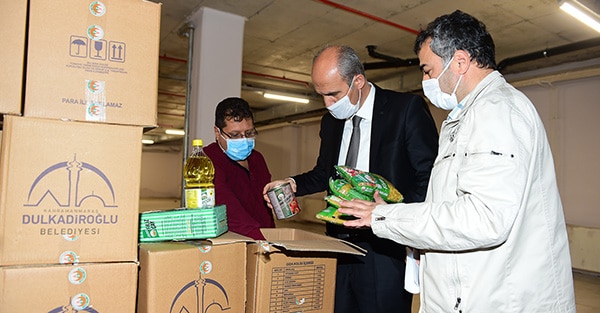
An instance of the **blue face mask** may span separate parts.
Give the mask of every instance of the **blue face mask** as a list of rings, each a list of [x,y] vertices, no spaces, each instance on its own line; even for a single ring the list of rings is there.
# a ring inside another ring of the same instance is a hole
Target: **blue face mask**
[[[239,161],[244,160],[249,156],[254,148],[255,142],[254,138],[250,138],[228,139],[223,137],[227,143],[227,149],[224,151],[229,158],[235,161]]]

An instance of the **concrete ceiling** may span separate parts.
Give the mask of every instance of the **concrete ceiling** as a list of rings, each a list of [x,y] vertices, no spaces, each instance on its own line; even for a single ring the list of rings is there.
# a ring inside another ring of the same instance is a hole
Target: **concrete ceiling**
[[[459,9],[475,16],[486,24],[495,41],[498,63],[503,64],[502,73],[511,74],[540,69],[565,63],[596,59],[600,57],[600,41],[599,34],[561,11],[556,0],[488,0],[484,1],[464,0],[288,0],[163,0],[162,5],[158,100],[158,127],[145,133],[146,137],[154,139],[158,144],[181,145],[181,137],[163,135],[166,128],[184,129],[188,39],[180,34],[188,18],[202,7],[206,7],[246,17],[244,41],[241,96],[249,101],[254,111],[257,126],[265,125],[323,114],[324,108],[320,98],[315,95],[310,82],[311,61],[315,52],[326,44],[344,44],[353,47],[364,61],[368,79],[385,88],[403,91],[420,91],[421,76],[417,66],[390,65],[390,61],[407,60],[416,58],[412,50],[416,33],[436,17]],[[264,89],[312,97],[309,105],[291,104],[262,98]],[[371,55],[367,46],[373,46]],[[383,63],[385,68],[377,68]]]

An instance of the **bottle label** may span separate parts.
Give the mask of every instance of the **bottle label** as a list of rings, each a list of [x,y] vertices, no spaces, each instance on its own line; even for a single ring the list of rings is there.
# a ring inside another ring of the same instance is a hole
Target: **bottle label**
[[[215,207],[215,190],[212,186],[208,188],[190,188],[185,190],[185,207],[189,209],[193,209],[207,207]]]

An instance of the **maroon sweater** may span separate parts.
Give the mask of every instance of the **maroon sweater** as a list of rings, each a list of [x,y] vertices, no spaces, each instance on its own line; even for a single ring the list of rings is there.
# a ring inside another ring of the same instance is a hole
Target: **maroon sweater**
[[[218,143],[214,142],[204,148],[204,151],[214,164],[215,170],[215,205],[225,204],[228,218],[228,229],[233,232],[250,237],[257,240],[265,240],[259,228],[271,228],[275,226],[271,209],[267,206],[262,193],[264,186],[271,181],[271,176],[264,158],[258,151],[254,150],[247,159],[250,171],[229,158],[221,149]]]

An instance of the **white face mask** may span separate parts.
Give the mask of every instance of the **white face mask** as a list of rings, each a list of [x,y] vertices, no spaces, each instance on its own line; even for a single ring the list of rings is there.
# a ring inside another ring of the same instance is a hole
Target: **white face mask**
[[[332,115],[337,119],[347,119],[353,116],[358,110],[360,106],[361,92],[359,88],[359,95],[358,102],[355,104],[350,103],[349,94],[353,86],[354,78],[353,78],[348,91],[346,95],[333,104],[328,107],[327,108]]]
[[[437,78],[432,78],[427,80],[423,80],[422,83],[423,91],[426,97],[437,107],[446,110],[451,110],[455,108],[458,103],[456,95],[456,91],[459,85],[462,78],[462,73],[459,78],[457,83],[451,95],[443,92],[440,87],[439,83],[439,79],[446,71],[449,67],[453,59],[451,59]]]

